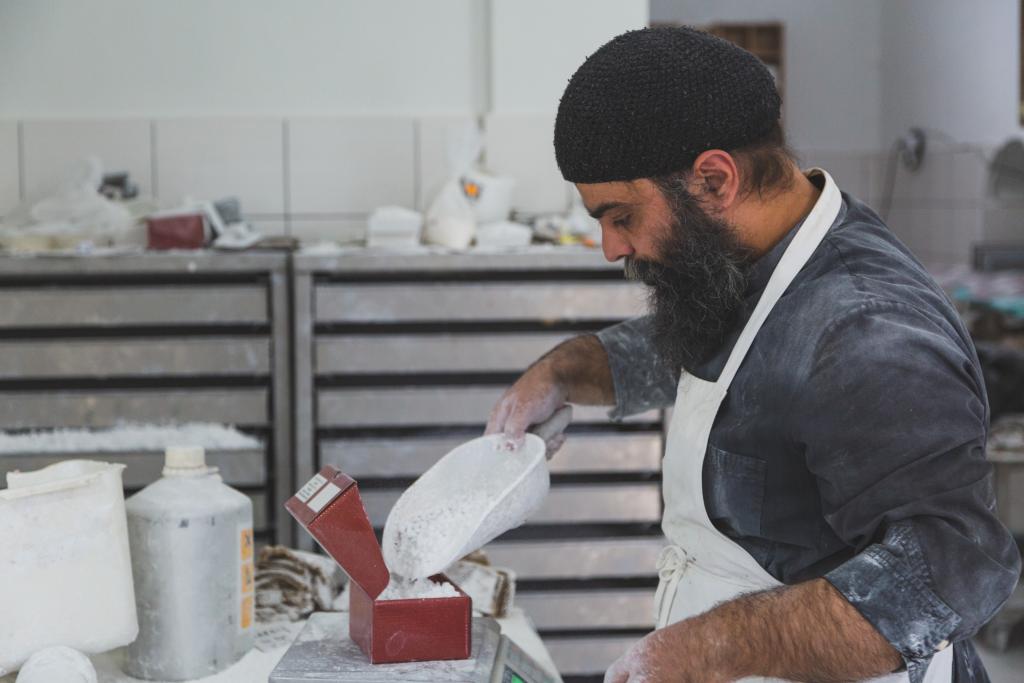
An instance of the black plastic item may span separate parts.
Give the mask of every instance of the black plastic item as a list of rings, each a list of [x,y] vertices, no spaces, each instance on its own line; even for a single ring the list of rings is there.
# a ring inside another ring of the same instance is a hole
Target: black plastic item
[[[986,385],[992,420],[1009,413],[1024,413],[1024,351],[991,343],[977,343],[976,346]]]
[[[239,199],[234,197],[229,197],[214,202],[214,207],[225,225],[240,222],[243,220]]]
[[[101,185],[99,189],[99,193],[111,200],[124,200],[136,198],[138,194],[138,187],[135,183],[131,182],[128,172],[116,172],[104,174]]]

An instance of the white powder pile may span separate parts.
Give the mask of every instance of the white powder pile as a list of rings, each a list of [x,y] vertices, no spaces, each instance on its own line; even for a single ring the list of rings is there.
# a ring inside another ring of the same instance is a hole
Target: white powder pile
[[[207,450],[233,450],[257,448],[262,446],[258,440],[231,427],[213,423],[186,423],[179,425],[157,425],[128,423],[114,428],[94,430],[82,429],[62,429],[14,434],[0,432],[0,454],[99,452],[160,451],[171,445],[186,444],[203,447]]]
[[[456,597],[460,594],[450,582],[436,583],[428,579],[405,579],[394,575],[389,584],[377,599],[383,601],[409,599],[442,598]]]

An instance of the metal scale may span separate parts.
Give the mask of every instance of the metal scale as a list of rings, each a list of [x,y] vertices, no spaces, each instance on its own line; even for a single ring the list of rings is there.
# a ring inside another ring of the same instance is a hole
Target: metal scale
[[[314,613],[269,677],[269,683],[384,683],[398,681],[417,683],[557,683],[557,679],[545,671],[525,652],[501,633],[498,623],[489,617],[473,617],[471,658],[460,660],[372,665],[354,642],[349,638],[347,613]]]

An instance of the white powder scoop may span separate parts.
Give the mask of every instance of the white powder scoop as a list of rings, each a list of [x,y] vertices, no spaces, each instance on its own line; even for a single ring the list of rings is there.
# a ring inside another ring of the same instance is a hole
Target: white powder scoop
[[[546,464],[544,440],[534,434],[526,434],[524,443],[515,452],[502,448],[506,438],[499,433],[478,438],[461,445],[444,456],[405,491],[393,508],[385,524],[382,546],[385,562],[392,573],[410,579],[427,577],[442,571],[462,557],[507,531],[520,525],[540,506],[549,489],[549,474]]]

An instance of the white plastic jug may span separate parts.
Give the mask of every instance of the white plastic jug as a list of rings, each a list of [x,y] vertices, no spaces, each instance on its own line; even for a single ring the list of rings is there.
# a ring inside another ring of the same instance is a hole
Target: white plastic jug
[[[128,649],[125,665],[126,674],[149,680],[178,681],[205,677],[227,668],[252,648],[254,636],[254,574],[251,500],[223,483],[215,468],[207,467],[202,447],[177,447],[167,449],[163,477],[128,499],[126,503],[139,622],[139,637]]]
[[[0,675],[16,670],[37,650],[61,644],[92,655],[127,644],[136,638],[137,626],[121,474],[124,465],[71,459],[33,472],[7,474],[8,489],[0,490],[0,591]]]

